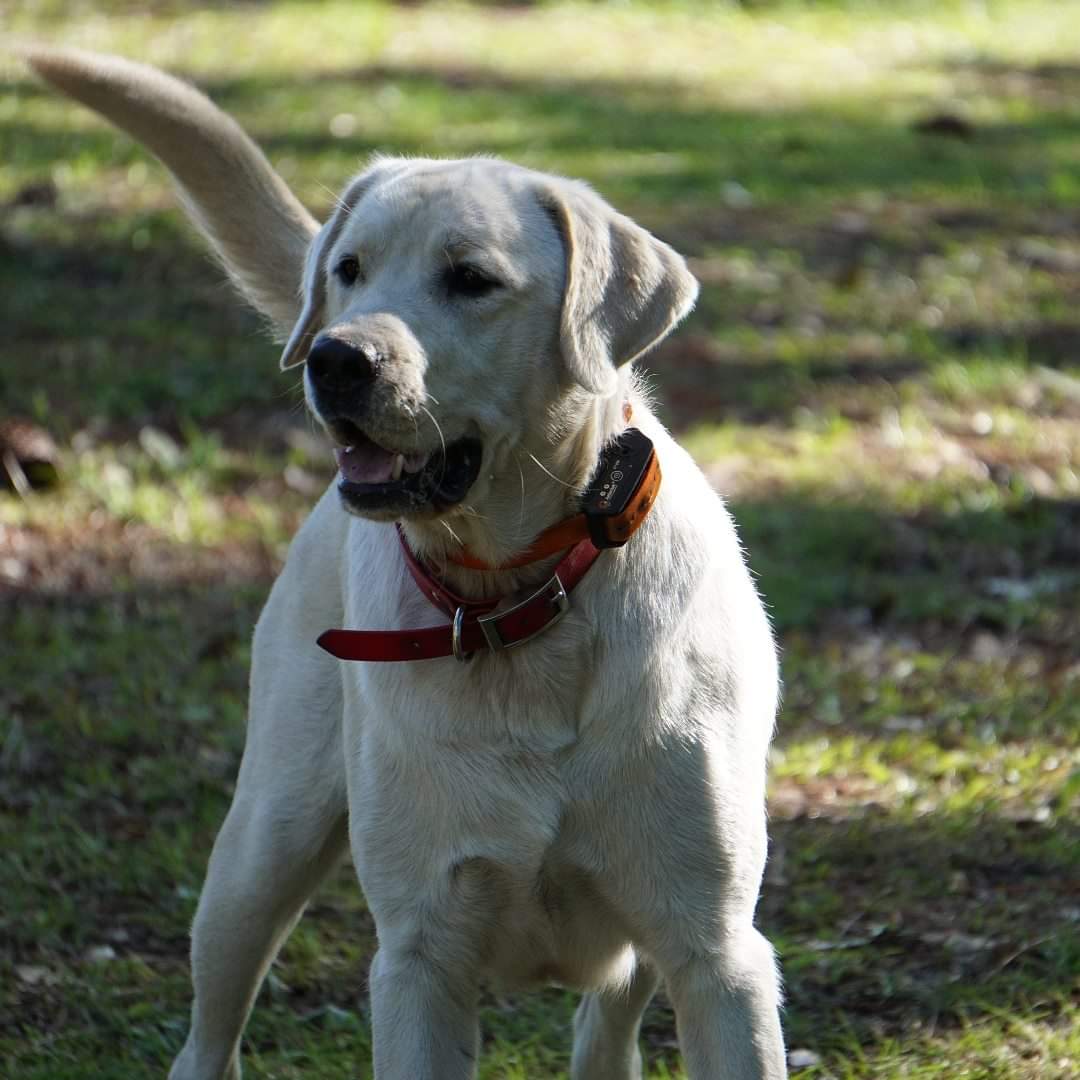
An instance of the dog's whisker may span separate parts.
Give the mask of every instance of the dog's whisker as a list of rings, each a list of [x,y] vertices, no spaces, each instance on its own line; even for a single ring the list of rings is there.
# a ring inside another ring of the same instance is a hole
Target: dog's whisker
[[[520,496],[519,517],[517,527],[517,536],[520,540],[524,533],[525,499],[525,491],[526,485],[524,473],[519,459],[515,457],[515,463],[518,469],[520,481]]]
[[[444,435],[441,426],[435,417],[426,406],[420,405],[421,410],[425,413],[435,427],[436,431],[439,436],[442,450],[445,456],[446,448],[446,444]]]
[[[347,216],[351,215],[352,210],[351,206],[341,199],[339,195],[326,185],[320,181],[316,181],[319,187],[330,195],[337,209],[342,211]]]
[[[433,424],[439,436],[442,453],[442,474],[440,475],[438,483],[442,481],[445,476],[446,464],[446,441],[442,430],[436,418],[426,406],[420,405],[421,410],[426,414]]]
[[[465,546],[463,540],[457,535],[449,524],[444,520],[440,519],[440,524],[444,527],[451,537],[459,546],[463,547]]]
[[[299,393],[303,398],[303,380],[302,377],[299,381],[285,387],[278,392],[275,396],[281,398]]]
[[[553,480],[565,487],[571,490],[578,491],[578,486],[570,483],[558,477],[549,469],[533,454],[529,452],[528,456],[543,472]]]

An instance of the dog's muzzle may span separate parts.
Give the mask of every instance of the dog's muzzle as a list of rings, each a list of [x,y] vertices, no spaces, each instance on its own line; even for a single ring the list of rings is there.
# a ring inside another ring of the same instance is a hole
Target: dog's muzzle
[[[444,444],[430,450],[402,450],[382,445],[370,437],[364,429],[384,355],[373,342],[354,344],[325,334],[316,339],[305,362],[316,413],[338,445],[335,454],[340,473],[339,490],[345,508],[359,515],[375,515],[442,512],[463,499],[479,474],[483,448],[479,439],[468,437]]]

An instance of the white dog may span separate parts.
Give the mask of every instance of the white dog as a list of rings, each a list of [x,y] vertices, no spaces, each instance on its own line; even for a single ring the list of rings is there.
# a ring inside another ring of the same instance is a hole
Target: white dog
[[[641,1076],[638,1021],[660,978],[673,1001],[688,1073],[694,1080],[776,1078],[786,1075],[774,954],[752,923],[766,854],[765,761],[778,696],[774,644],[727,511],[697,468],[657,422],[636,386],[629,363],[664,337],[692,306],[698,288],[680,256],[579,184],[488,159],[453,161],[378,159],[348,186],[321,230],[238,126],[193,89],[143,65],[79,52],[31,48],[24,55],[42,77],[141,139],[174,172],[185,205],[242,291],[287,339],[282,366],[304,365],[307,402],[338,447],[339,476],[298,534],[255,631],[249,727],[234,800],[214,848],[193,929],[194,1004],[190,1034],[170,1073],[175,1080],[239,1077],[239,1039],[262,977],[316,885],[348,844],[379,935],[371,982],[375,1071],[380,1080],[473,1077],[478,1050],[477,997],[485,980],[516,986],[551,980],[587,991],[576,1014],[572,1077],[618,1080]],[[600,553],[580,532],[582,503],[622,472],[627,427],[651,439],[662,479],[623,522],[630,541]],[[373,649],[382,660],[340,660],[315,642],[342,656]],[[367,637],[323,633],[342,628],[376,631]]]

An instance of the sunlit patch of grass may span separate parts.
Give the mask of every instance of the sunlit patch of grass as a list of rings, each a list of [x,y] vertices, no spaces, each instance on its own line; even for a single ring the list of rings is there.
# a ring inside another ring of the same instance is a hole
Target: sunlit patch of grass
[[[8,499],[0,502],[0,523],[64,532],[89,516],[102,515],[121,524],[146,525],[164,540],[198,546],[211,546],[236,542],[256,543],[280,552],[311,505],[311,492],[303,495],[290,491],[283,481],[281,459],[226,450],[219,445],[183,452],[171,440],[164,444],[176,449],[177,458],[164,460],[160,451],[150,454],[141,445],[100,445],[60,459],[63,489],[53,494],[39,494],[22,501]]]
[[[937,399],[961,406],[971,406],[984,412],[987,404],[1032,406],[1038,403],[1042,395],[1037,378],[1026,363],[1019,359],[1004,357],[985,358],[974,356],[961,361],[953,359],[937,367],[929,377],[929,388]]]
[[[938,811],[976,816],[1007,811],[1050,823],[1071,775],[1080,767],[1080,755],[1048,742],[1034,741],[998,746],[975,739],[963,747],[944,748],[939,740],[909,731],[875,736],[840,735],[833,737],[816,737],[806,742],[783,741],[774,753],[772,765],[775,782],[824,783],[834,785],[828,801],[832,809],[842,806],[889,808],[890,812],[924,814]],[[1064,815],[1077,808],[1071,804],[1058,807]]]
[[[834,1077],[838,1080],[863,1080],[867,1077],[893,1077],[904,1080],[936,1080],[943,1076],[987,1078],[1006,1076],[1020,1080],[1069,1080],[1080,1047],[1075,1032],[1078,1016],[1066,1005],[1064,1016],[1055,1012],[1051,1017],[1022,1020],[1001,1009],[994,1023],[972,1022],[949,1034],[918,1031],[903,1039],[887,1038],[869,1051],[853,1047],[846,1053],[840,1052],[823,1067],[799,1072],[800,1077]],[[999,1037],[1003,1025],[1010,1033],[1010,1042],[1002,1043]]]

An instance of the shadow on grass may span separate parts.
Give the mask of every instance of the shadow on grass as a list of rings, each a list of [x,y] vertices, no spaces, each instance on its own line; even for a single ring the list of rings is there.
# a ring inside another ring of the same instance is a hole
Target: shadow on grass
[[[867,109],[740,111],[701,105],[683,85],[643,81],[526,79],[483,70],[382,66],[295,80],[247,77],[204,84],[222,105],[252,119],[251,126],[274,158],[289,158],[343,181],[372,149],[458,154],[492,150],[588,174],[606,193],[633,203],[645,221],[690,254],[745,247],[793,252],[808,272],[840,287],[868,259],[902,269],[959,233],[991,236],[1003,245],[1033,229],[1053,234],[1080,227],[1074,208],[1045,209],[1057,168],[1055,150],[1073,144],[1079,121],[1067,108],[1038,115],[1020,129],[986,133],[968,144],[926,138]],[[111,422],[132,415],[168,428],[170,414],[201,421],[248,404],[267,409],[285,390],[264,362],[274,352],[223,287],[223,279],[168,214],[76,219],[54,207],[7,211],[22,237],[0,219],[0,283],[14,356],[0,376],[13,410],[27,413],[43,393],[55,414],[70,410],[75,425],[98,412]],[[932,366],[932,354],[975,350],[992,358],[1028,349],[1033,359],[1062,364],[1072,357],[1080,329],[1065,319],[1046,326],[1000,334],[994,327],[953,328],[928,337],[927,360],[910,354],[874,360],[830,355],[756,363],[716,358],[678,338],[655,366],[672,390],[671,418],[679,431],[704,418],[787,419],[809,386],[897,382]],[[0,124],[0,156],[33,185],[64,159],[125,167],[142,156],[135,145],[103,128],[72,132],[42,125],[19,110]],[[832,221],[832,209],[866,190],[901,200],[927,200],[916,223]],[[690,329],[766,331],[716,283],[707,285]],[[328,134],[327,117],[348,106],[358,109],[358,131],[345,139]],[[732,180],[774,206],[733,209],[723,203]],[[14,90],[27,103],[48,92],[23,81]],[[266,124],[267,113],[288,118],[287,126]],[[86,385],[96,386],[95,401],[85,399]]]
[[[1074,106],[1080,94],[1080,64],[1066,60],[1040,62],[1035,64],[1009,63],[984,56],[972,58],[969,54],[961,54],[948,58],[945,64],[952,73],[983,93],[994,97],[1030,100],[1045,106],[1056,107],[1063,105]]]
[[[930,195],[1013,203],[1046,198],[1080,129],[1080,121],[1070,100],[1039,112],[1024,124],[982,128],[973,142],[922,136],[901,120],[889,120],[867,103],[811,109],[733,109],[701,104],[687,84],[643,79],[535,79],[480,68],[380,65],[294,79],[256,76],[199,81],[221,106],[247,118],[258,140],[273,155],[339,158],[352,164],[374,148],[389,152],[444,154],[492,152],[535,159],[538,154],[585,167],[606,190],[647,203],[711,200],[723,195],[726,183],[736,181],[760,199],[801,203],[822,197],[845,198],[870,190],[892,195]],[[70,154],[116,155],[107,136],[99,131],[71,136],[18,122],[17,113],[0,144],[11,160],[26,167],[50,164]],[[329,116],[346,109],[356,110],[358,125],[354,135],[336,139],[325,129]],[[288,129],[267,124],[264,112],[278,101],[287,106]],[[28,99],[44,92],[27,81],[16,84],[16,93]]]
[[[56,216],[47,210],[34,212],[34,231],[5,237],[0,217],[0,288],[9,334],[0,379],[5,413],[36,416],[62,438],[91,423],[102,433],[132,434],[133,426],[150,423],[177,434],[187,425],[230,417],[238,429],[245,415],[255,426],[257,414],[290,410],[297,404],[296,379],[278,373],[277,349],[258,319],[228,285],[225,276],[176,213],[144,213],[106,221]]]
[[[864,105],[848,108],[735,110],[697,104],[689,85],[651,80],[591,80],[523,78],[482,69],[376,65],[352,71],[333,71],[301,85],[340,92],[340,107],[350,106],[349,91],[395,87],[409,100],[434,100],[442,103],[441,130],[452,129],[456,113],[466,122],[480,115],[498,116],[514,133],[485,148],[504,153],[536,146],[570,160],[581,150],[601,148],[610,155],[613,180],[656,202],[719,194],[725,181],[736,180],[759,197],[804,200],[828,191],[835,197],[871,190],[892,193],[919,191],[997,197],[1007,202],[1046,191],[1052,151],[1074,144],[1080,122],[1074,108],[1049,110],[1024,124],[981,128],[976,145],[920,135],[901,121],[887,121]],[[282,86],[277,80],[253,79],[212,81],[206,88],[226,108],[244,109]],[[667,155],[644,171],[616,164],[621,154],[633,162],[640,153]],[[263,133],[272,149],[296,151],[290,135]],[[309,149],[325,148],[330,140],[321,132]],[[415,151],[412,141],[397,149]]]
[[[1033,497],[1006,508],[975,511],[922,511],[906,515],[867,504],[816,501],[810,496],[786,496],[758,501],[743,499],[731,507],[777,626],[782,630],[828,624],[832,616],[869,626],[895,623],[911,625],[928,620],[953,632],[983,629],[1007,632],[1026,624],[1030,630],[1043,625],[1048,648],[1069,623],[1080,581],[1080,502]]]
[[[835,1049],[850,1039],[869,1044],[887,1034],[961,1024],[984,1012],[1020,1004],[1065,1002],[1080,956],[1080,941],[1068,885],[1079,871],[1080,830],[1066,816],[1055,824],[1013,821],[991,814],[974,816],[934,813],[907,820],[872,812],[850,820],[803,819],[772,822],[773,869],[759,909],[763,929],[779,943],[788,991],[787,1026],[796,1043]]]

